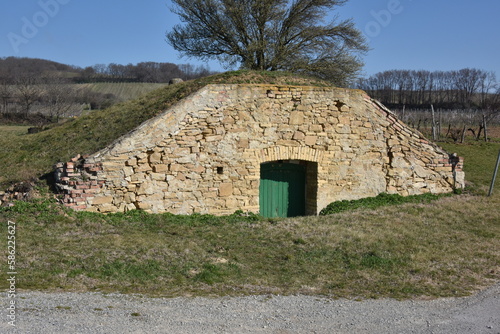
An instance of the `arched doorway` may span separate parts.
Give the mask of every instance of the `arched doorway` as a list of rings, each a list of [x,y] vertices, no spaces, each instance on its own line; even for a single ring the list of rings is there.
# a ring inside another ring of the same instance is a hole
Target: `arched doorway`
[[[261,164],[259,197],[260,215],[267,217],[287,217],[302,216],[306,214],[306,164],[297,162],[274,161],[276,162],[265,163]]]

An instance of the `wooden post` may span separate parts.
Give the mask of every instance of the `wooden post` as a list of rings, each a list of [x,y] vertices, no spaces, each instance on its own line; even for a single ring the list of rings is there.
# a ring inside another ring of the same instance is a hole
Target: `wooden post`
[[[435,113],[432,103],[431,105],[432,123],[432,133],[433,141],[436,141],[437,138],[436,133],[436,128]]]
[[[464,143],[466,134],[466,125],[464,125],[462,130],[461,137],[461,143]]]
[[[488,141],[487,130],[486,117],[483,113],[483,123],[484,135],[484,139],[486,143]]]
[[[499,152],[495,168],[493,176],[490,187],[488,194],[488,196],[492,196],[491,195],[493,191],[494,186],[497,174],[500,163],[500,150]]]
[[[440,141],[441,137],[441,132],[442,116],[442,109],[438,109],[438,122],[437,126],[438,130],[437,132],[437,136]]]

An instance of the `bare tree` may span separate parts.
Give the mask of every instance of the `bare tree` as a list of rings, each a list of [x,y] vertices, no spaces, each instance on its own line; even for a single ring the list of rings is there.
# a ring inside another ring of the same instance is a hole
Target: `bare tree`
[[[41,98],[43,94],[43,90],[40,84],[40,80],[35,77],[31,75],[20,75],[16,80],[15,91],[16,89],[16,94],[20,102],[23,106],[25,116],[28,115],[31,109],[32,105],[36,102]]]
[[[13,98],[14,93],[11,85],[7,83],[3,82],[1,83],[0,84],[0,97],[2,101],[2,109],[1,109],[4,113],[8,111],[8,105],[9,103]]]
[[[313,74],[343,85],[352,80],[363,66],[359,56],[368,50],[361,32],[357,30],[350,19],[337,23],[335,19],[326,25],[321,25],[322,20],[337,7],[342,5],[348,0],[173,0],[174,6],[171,11],[179,15],[184,25],[177,25],[166,35],[169,43],[177,50],[186,56],[199,58],[204,60],[215,59],[230,67],[239,64],[243,69],[264,70],[283,70]]]
[[[50,116],[56,118],[56,122],[59,122],[60,117],[63,117],[73,106],[75,102],[75,97],[76,93],[75,89],[71,86],[65,83],[56,81],[46,84],[44,88],[44,98],[45,102],[48,106],[50,111]]]

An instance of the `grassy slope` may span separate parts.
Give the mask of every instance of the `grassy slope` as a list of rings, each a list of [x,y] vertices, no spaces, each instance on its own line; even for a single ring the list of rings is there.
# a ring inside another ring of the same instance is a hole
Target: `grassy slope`
[[[0,189],[4,188],[9,184],[40,176],[44,173],[49,172],[55,163],[68,160],[78,154],[91,154],[103,148],[114,140],[130,131],[146,120],[160,113],[176,102],[210,83],[257,83],[319,85],[328,85],[324,82],[312,79],[300,78],[284,73],[278,73],[238,71],[230,72],[179,84],[164,87],[154,91],[138,99],[122,103],[105,110],[92,112],[91,114],[72,120],[50,130],[31,135],[1,131],[0,136]]]
[[[160,88],[166,86],[166,84],[156,83],[90,83],[88,84],[78,84],[77,87],[81,86],[89,88],[93,91],[103,94],[112,94],[117,97],[118,100],[122,102],[138,98],[152,91]]]

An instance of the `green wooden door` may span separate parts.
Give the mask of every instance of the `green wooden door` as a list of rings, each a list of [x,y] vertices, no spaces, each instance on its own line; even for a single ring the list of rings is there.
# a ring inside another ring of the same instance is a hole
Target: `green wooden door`
[[[284,163],[270,163],[261,165],[261,174],[259,194],[260,208],[260,214],[266,217],[287,217],[300,216],[305,214],[305,166],[296,164]]]

